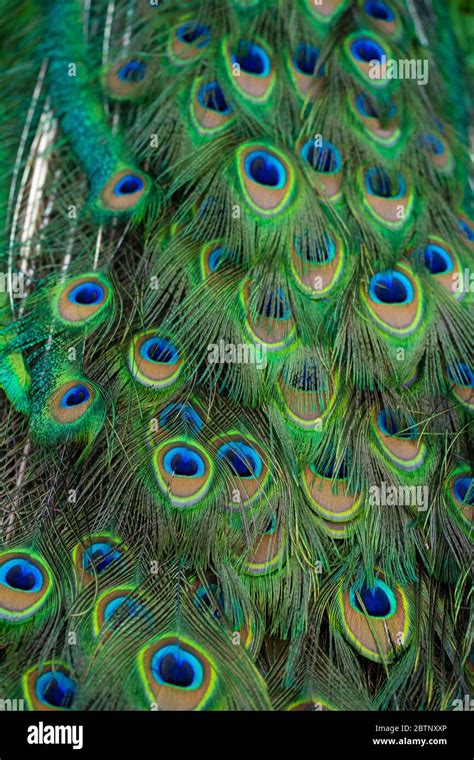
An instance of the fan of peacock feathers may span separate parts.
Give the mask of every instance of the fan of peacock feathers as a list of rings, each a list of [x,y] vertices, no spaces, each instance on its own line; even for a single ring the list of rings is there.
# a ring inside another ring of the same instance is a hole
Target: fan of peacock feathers
[[[468,97],[448,3],[413,0],[25,0],[3,4],[1,159],[2,267],[0,367],[3,439],[0,574],[0,697],[25,698],[29,709],[182,710],[446,710],[473,685],[469,601],[473,491],[468,429],[473,410],[472,267],[474,224],[469,216]]]

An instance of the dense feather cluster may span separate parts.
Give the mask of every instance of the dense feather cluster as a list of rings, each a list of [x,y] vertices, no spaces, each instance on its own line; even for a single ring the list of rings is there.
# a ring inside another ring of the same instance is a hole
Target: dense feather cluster
[[[8,285],[0,295],[0,380],[4,445],[0,566],[0,693],[26,697],[30,709],[447,710],[472,682],[469,582],[473,489],[469,437],[473,409],[472,268],[474,224],[470,210],[466,95],[458,49],[444,4],[398,0],[130,0],[45,0],[39,3],[20,2],[21,31],[2,19],[11,44],[2,56],[6,111],[2,118],[2,272]]]

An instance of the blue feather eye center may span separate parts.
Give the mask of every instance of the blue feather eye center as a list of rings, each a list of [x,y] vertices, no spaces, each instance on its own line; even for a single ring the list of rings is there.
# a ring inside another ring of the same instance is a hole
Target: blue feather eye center
[[[113,599],[105,606],[104,613],[104,621],[107,622],[111,617],[117,613],[122,616],[135,617],[139,614],[142,609],[142,605],[136,599],[132,599],[126,596],[120,596]]]
[[[89,389],[85,385],[79,384],[68,389],[61,399],[60,404],[62,408],[68,408],[80,405],[87,402],[90,398],[91,395]]]
[[[466,221],[462,219],[458,219],[458,224],[460,229],[463,234],[470,242],[474,241],[474,230]]]
[[[263,293],[257,304],[257,312],[259,316],[270,319],[281,320],[288,320],[291,315],[288,302],[283,292],[279,289]]]
[[[297,256],[305,258],[310,264],[326,264],[334,259],[336,248],[334,240],[326,233],[323,238],[319,239],[299,238],[295,239]]]
[[[470,367],[464,362],[448,364],[447,370],[447,374],[450,381],[455,385],[460,385],[464,387],[474,387],[474,374]]]
[[[178,446],[170,449],[165,455],[163,459],[163,465],[167,473],[174,476],[195,478],[204,476],[206,468],[203,458],[195,451],[182,446]]]
[[[267,76],[270,72],[271,65],[269,56],[264,49],[255,43],[242,40],[239,44],[237,52],[231,56],[233,64],[237,63],[244,72],[256,76]]]
[[[13,558],[0,565],[0,584],[18,591],[34,593],[40,591],[43,585],[43,576],[39,569],[35,564],[24,558]]]
[[[455,480],[453,488],[456,500],[466,506],[474,506],[474,488],[472,488],[472,484],[473,478],[468,476],[461,476]]]
[[[379,114],[377,110],[371,100],[365,95],[365,94],[361,93],[356,96],[356,106],[358,110],[363,116],[371,118],[378,118]]]
[[[37,697],[43,702],[53,707],[62,708],[69,708],[73,703],[76,693],[76,684],[71,678],[61,671],[42,673],[37,679],[35,688]]]
[[[397,109],[395,104],[393,102],[389,103],[387,108],[383,113],[379,112],[378,107],[365,93],[359,93],[356,97],[355,102],[358,112],[363,116],[367,118],[373,118],[380,119],[384,117],[390,119],[392,119],[396,114]]]
[[[203,682],[204,672],[203,668],[197,657],[182,647],[174,644],[166,646],[159,650],[153,655],[151,663],[151,669],[154,677],[159,684],[190,690],[199,688]]]
[[[389,22],[394,20],[395,16],[394,12],[390,7],[380,0],[366,0],[364,7],[364,11],[369,15],[374,18],[378,20]]]
[[[70,292],[68,297],[70,301],[79,305],[92,305],[100,303],[104,297],[104,290],[102,286],[94,282],[83,282],[78,285]]]
[[[140,349],[140,356],[145,359],[152,362],[168,364],[177,362],[179,355],[177,348],[169,341],[167,339],[159,337],[155,337],[147,340],[143,343]]]
[[[187,22],[177,29],[177,36],[180,41],[199,48],[203,48],[209,43],[211,35],[209,27],[195,22]]]
[[[217,583],[209,583],[209,591],[205,586],[201,586],[196,590],[194,603],[198,608],[203,607],[213,612],[216,617],[220,617],[220,610],[216,608],[216,601],[219,606],[223,606],[224,600],[223,594],[219,590]]]
[[[204,108],[212,110],[222,114],[229,114],[232,110],[232,109],[227,102],[223,91],[217,81],[214,81],[201,86],[198,92],[198,101]]]
[[[325,462],[313,463],[309,466],[313,473],[327,479],[336,480],[334,479],[342,480],[348,478],[348,469],[345,461],[343,460],[339,463],[336,462],[335,456],[333,456]]]
[[[130,60],[119,69],[117,73],[120,80],[131,83],[137,83],[143,80],[145,77],[147,66],[143,61],[137,60]]]
[[[342,163],[340,152],[334,145],[324,140],[321,145],[316,144],[314,140],[309,140],[303,147],[301,152],[303,158],[311,167],[314,171],[322,173],[333,173],[341,169]]]
[[[443,144],[440,139],[433,135],[425,133],[420,135],[420,144],[423,149],[430,152],[435,155],[440,155],[444,153],[444,148]]]
[[[167,428],[179,424],[183,426],[187,429],[189,428],[195,433],[199,432],[203,427],[203,423],[201,419],[194,409],[188,405],[180,403],[171,404],[161,411],[159,417],[159,423],[161,427]]]
[[[371,38],[366,37],[362,37],[353,41],[351,45],[351,51],[355,59],[364,63],[369,63],[372,61],[376,61],[381,62],[383,57],[385,54],[384,50],[381,45]]]
[[[449,254],[445,249],[438,245],[429,243],[425,248],[424,253],[424,263],[429,272],[434,275],[442,274],[450,272],[453,268],[453,263]]]
[[[121,552],[112,545],[104,542],[92,543],[84,552],[83,559],[83,566],[85,570],[90,570],[93,566],[97,573],[101,573],[113,562],[121,558]]]
[[[210,272],[215,272],[225,260],[231,257],[225,247],[218,247],[211,252],[208,258],[208,264]]]
[[[319,67],[317,72],[315,72],[317,60],[319,56],[320,52],[317,48],[307,43],[302,42],[298,46],[295,54],[293,60],[295,66],[299,72],[307,76],[311,76],[315,73],[319,76],[323,76],[325,72],[323,64]]]
[[[286,182],[287,174],[285,167],[281,161],[275,156],[264,151],[252,151],[245,158],[244,166],[246,174],[253,180],[259,184],[277,189],[282,188]]]
[[[372,167],[365,172],[364,178],[366,190],[372,195],[382,198],[400,198],[405,194],[406,188],[403,178],[398,174],[396,181],[389,177],[386,171],[379,167]]]
[[[388,409],[383,409],[378,415],[377,420],[378,426],[384,435],[393,436],[404,439],[413,440],[418,437],[418,429],[413,419],[402,420],[400,416],[393,411]]]
[[[316,364],[308,361],[304,361],[303,365],[290,372],[287,368],[284,368],[282,375],[285,383],[293,388],[304,391],[312,391],[321,390],[321,386],[324,385],[318,371]]]
[[[217,452],[217,457],[226,463],[232,474],[241,478],[258,478],[262,471],[262,461],[260,456],[257,451],[243,441],[235,441],[220,446]]]
[[[413,286],[409,279],[401,273],[391,270],[384,272],[375,274],[371,279],[369,285],[369,294],[373,301],[383,304],[395,304],[399,305],[411,303],[414,297],[414,291]]]
[[[144,186],[144,180],[139,176],[134,174],[130,174],[122,177],[116,184],[113,191],[115,195],[124,196],[136,193],[142,190]]]
[[[369,616],[376,618],[386,618],[390,616],[395,612],[397,605],[395,595],[388,585],[381,581],[376,579],[374,587],[369,587],[365,585],[357,591],[353,588],[350,589],[349,595],[351,607],[364,615],[366,611]]]

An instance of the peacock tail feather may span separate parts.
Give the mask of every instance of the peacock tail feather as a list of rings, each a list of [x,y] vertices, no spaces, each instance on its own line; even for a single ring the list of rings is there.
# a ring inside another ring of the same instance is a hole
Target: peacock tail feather
[[[2,53],[1,200],[0,376],[3,442],[0,565],[0,696],[24,698],[30,710],[448,710],[472,685],[472,637],[469,604],[473,485],[470,437],[474,399],[472,326],[474,225],[469,176],[469,99],[457,30],[462,24],[446,3],[421,0],[42,0],[2,1],[0,16],[7,47]]]

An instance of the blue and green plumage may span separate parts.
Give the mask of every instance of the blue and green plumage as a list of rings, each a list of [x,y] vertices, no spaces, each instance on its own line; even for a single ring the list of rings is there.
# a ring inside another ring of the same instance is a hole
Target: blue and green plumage
[[[3,52],[6,109],[2,118],[2,274],[19,276],[25,293],[0,293],[0,380],[5,446],[0,566],[0,683],[35,709],[347,710],[446,709],[469,688],[470,631],[467,601],[473,491],[469,436],[473,404],[471,263],[474,237],[468,178],[468,103],[459,44],[452,31],[459,17],[419,0],[416,18],[405,0],[334,0],[321,4],[275,0],[173,0],[169,2],[22,2],[23,32],[17,32],[3,13],[5,31],[18,53]],[[383,65],[384,57],[418,62],[427,79],[370,76],[372,62]]]

